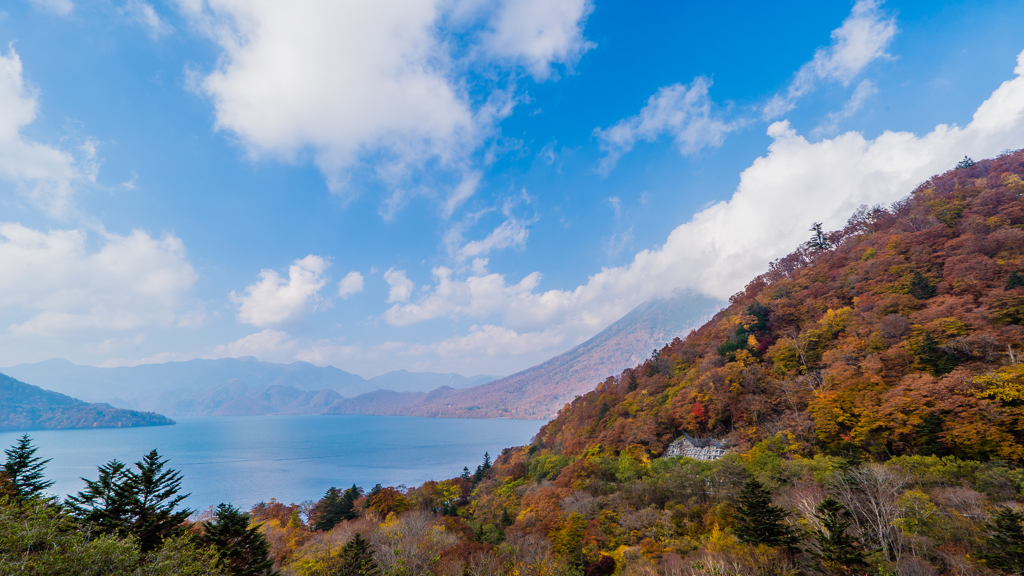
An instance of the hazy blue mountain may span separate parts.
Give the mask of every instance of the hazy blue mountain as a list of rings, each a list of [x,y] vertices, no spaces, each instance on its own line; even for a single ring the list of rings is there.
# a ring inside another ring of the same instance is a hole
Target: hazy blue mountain
[[[368,379],[368,382],[374,385],[377,389],[401,392],[428,392],[443,386],[455,389],[462,389],[493,381],[496,377],[484,375],[479,375],[468,377],[453,373],[446,374],[423,372],[410,372],[406,370],[398,370]]]
[[[6,375],[0,374],[0,430],[19,430],[150,426],[157,425],[171,425],[175,422],[159,414],[114,408],[108,404],[90,403],[62,394],[19,381]]]
[[[515,374],[464,390],[452,390],[436,397],[425,395],[419,397],[405,396],[388,398],[372,393],[339,402],[331,411],[345,413],[356,413],[448,417],[550,419],[568,402],[592,389],[601,381],[639,363],[654,350],[708,321],[721,308],[721,302],[688,292],[668,298],[653,299],[643,303],[604,330],[585,342],[543,363]]]
[[[332,366],[321,367],[305,362],[279,364],[259,361],[250,357],[149,364],[130,367],[104,368],[77,365],[61,358],[30,364],[22,364],[0,370],[16,378],[92,402],[106,402],[118,407],[152,411],[179,416],[263,414],[279,413],[294,414],[323,412],[336,401],[383,389],[401,392],[427,392],[442,387],[462,389],[493,380],[491,376],[464,377],[458,374],[442,374],[425,372],[393,371],[368,380]]]

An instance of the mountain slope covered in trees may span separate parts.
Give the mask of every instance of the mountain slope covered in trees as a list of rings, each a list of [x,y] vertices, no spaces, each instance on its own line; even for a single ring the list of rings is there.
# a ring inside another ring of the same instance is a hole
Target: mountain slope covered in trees
[[[174,424],[174,421],[156,413],[118,409],[106,404],[93,404],[18,381],[0,373],[0,430],[18,430],[145,426]]]
[[[349,520],[314,530],[288,520],[297,508],[275,503],[254,510],[284,573],[311,575],[358,532],[368,535],[380,565],[419,574],[551,574],[696,576],[754,574],[770,576],[895,574],[901,576],[1020,574],[1024,536],[1024,412],[1024,151],[977,163],[968,162],[921,185],[910,197],[891,206],[860,209],[843,230],[827,234],[817,226],[810,241],[753,281],[704,326],[571,402],[527,446],[507,449],[472,473],[410,489],[376,487],[344,509]],[[714,461],[665,456],[666,448],[683,434],[715,438],[731,449]],[[310,510],[313,523],[332,503],[327,497]]]

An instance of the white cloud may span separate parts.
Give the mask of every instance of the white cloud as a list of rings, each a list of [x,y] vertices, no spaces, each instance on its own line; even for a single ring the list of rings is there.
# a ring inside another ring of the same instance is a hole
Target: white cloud
[[[45,232],[29,228],[17,223],[2,223],[0,229],[0,306],[10,312],[30,312],[34,317],[9,329],[17,335],[42,335],[84,328],[125,330],[150,325],[172,325],[182,317],[179,313],[196,278],[196,274],[187,259],[184,244],[175,236],[167,234],[158,239],[138,230],[126,236],[100,232],[99,250],[89,250],[94,241],[85,230],[53,230]]]
[[[85,166],[79,166],[72,155],[60,149],[26,139],[20,132],[37,118],[38,104],[35,93],[25,85],[21,59],[11,47],[6,55],[0,55],[0,178],[14,183],[18,191],[25,196],[34,204],[55,216],[66,216],[71,210],[73,190],[76,183],[93,179],[94,175],[86,162]],[[81,152],[88,157],[95,153],[95,146],[88,142]]]
[[[173,28],[166,22],[162,19],[151,4],[143,0],[128,0],[124,8],[124,13],[128,18],[147,29],[149,36],[154,39],[157,39],[172,32]]]
[[[339,283],[337,296],[341,298],[345,299],[354,294],[364,291],[364,277],[359,271],[352,271],[347,274]]]
[[[692,154],[706,147],[720,146],[728,132],[736,129],[740,124],[726,122],[717,114],[709,95],[711,80],[703,77],[697,77],[689,85],[677,84],[661,88],[648,99],[647,103],[637,115],[621,120],[613,126],[606,129],[594,129],[595,134],[605,155],[600,164],[600,170],[605,173],[612,169],[619,158],[630,151],[638,140],[652,142],[665,134],[672,135],[681,154]]]
[[[443,213],[450,214],[475,191],[480,179],[474,155],[495,132],[496,123],[511,113],[515,100],[511,83],[519,64],[543,78],[553,62],[571,64],[586,47],[581,30],[589,8],[584,0],[551,0],[497,3],[439,0],[385,0],[369,3],[304,0],[289,2],[222,0],[177,0],[179,7],[198,29],[213,39],[222,50],[217,67],[197,84],[214,102],[217,128],[234,133],[254,158],[275,158],[295,162],[310,154],[334,192],[348,197],[346,185],[354,171],[371,164],[373,175],[398,191],[424,184],[449,191],[440,195]],[[507,60],[492,90],[485,87],[483,97],[469,96],[470,75],[480,67],[491,69],[494,59]],[[490,32],[479,34],[482,23],[491,22]],[[472,45],[469,50],[458,49],[467,39]],[[479,63],[480,54],[490,57]]]
[[[31,3],[40,9],[50,11],[62,16],[66,16],[72,12],[74,8],[74,4],[69,0],[30,0]]]
[[[487,51],[495,57],[517,60],[539,81],[550,77],[552,63],[559,63],[571,66],[578,62],[583,53],[597,45],[584,39],[582,32],[583,24],[594,6],[587,0],[507,0],[502,2],[491,20],[491,28],[484,36],[484,44]]]
[[[799,98],[813,90],[821,80],[837,81],[847,86],[867,65],[880,58],[889,57],[886,49],[898,31],[895,19],[881,9],[882,2],[875,0],[858,0],[840,27],[831,32],[832,45],[817,49],[812,60],[799,69],[784,95],[778,94],[764,107],[763,114],[766,119],[776,118],[792,109]]]
[[[646,299],[686,288],[723,300],[767,268],[768,262],[790,252],[807,238],[810,223],[822,220],[827,227],[839,228],[859,205],[894,202],[932,175],[949,169],[964,155],[987,157],[1024,145],[1024,51],[1015,70],[1017,77],[1004,83],[979,107],[967,127],[940,125],[927,135],[887,131],[871,141],[855,131],[813,143],[795,132],[786,121],[772,124],[767,133],[774,139],[766,154],[741,173],[740,183],[732,198],[707,208],[671,232],[663,246],[637,253],[629,265],[603,269],[575,289],[538,292],[540,273],[532,273],[513,285],[503,275],[476,271],[463,278],[454,277],[452,271],[443,267],[434,268],[434,286],[418,301],[395,305],[385,313],[385,321],[401,326],[439,317],[502,318],[504,327],[532,332],[546,327],[563,326],[567,332],[594,332]]]
[[[819,134],[829,134],[833,133],[837,130],[839,122],[849,118],[859,110],[867,99],[877,93],[878,91],[874,83],[870,80],[862,80],[858,85],[849,99],[839,111],[829,113],[825,121],[819,127],[815,128],[814,133]]]
[[[396,270],[392,268],[384,272],[384,278],[390,287],[387,302],[408,302],[416,285],[407,278],[405,270]]]
[[[435,353],[443,360],[448,360],[468,357],[473,358],[484,355],[490,358],[505,358],[509,356],[521,356],[554,348],[562,344],[566,338],[564,332],[558,327],[538,331],[521,333],[504,327],[492,325],[472,326],[468,335],[452,337],[428,346],[429,352]],[[419,353],[428,352],[424,350]]]
[[[260,332],[246,336],[225,345],[216,346],[210,353],[202,355],[203,358],[243,357],[252,356],[265,361],[279,361],[288,362],[293,359],[296,342],[285,333],[274,329],[266,329]]]
[[[240,296],[232,291],[229,298],[240,306],[237,317],[240,322],[260,327],[270,326],[297,319],[309,308],[310,304],[319,300],[319,291],[328,281],[322,276],[329,263],[319,256],[310,255],[302,259],[296,260],[289,268],[289,276],[286,281],[275,270],[265,269],[260,272],[258,282],[247,287],[244,294]]]

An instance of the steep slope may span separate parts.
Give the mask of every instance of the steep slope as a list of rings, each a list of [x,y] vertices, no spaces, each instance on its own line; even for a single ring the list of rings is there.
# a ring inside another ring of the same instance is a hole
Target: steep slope
[[[513,375],[478,386],[434,397],[403,396],[400,403],[377,402],[374,396],[361,403],[346,402],[337,410],[350,411],[357,405],[371,414],[394,414],[436,417],[503,418],[545,419],[553,417],[560,408],[577,396],[593,389],[597,383],[648,356],[651,349],[686,333],[707,319],[719,309],[719,303],[709,298],[691,294],[681,294],[673,297],[645,302],[592,338],[568,351],[541,364]]]
[[[172,420],[155,413],[118,409],[106,404],[91,404],[71,397],[22,382],[0,373],[0,430],[17,430],[151,426],[175,424]]]
[[[731,305],[685,340],[675,341],[651,359],[576,400],[540,431],[532,452],[573,459],[597,446],[610,452],[630,451],[658,456],[680,432],[722,438],[741,451],[754,449],[801,457],[824,453],[881,461],[900,454],[939,455],[1024,462],[1024,199],[1024,154],[1020,151],[951,171],[926,182],[907,199],[888,208],[860,209],[844,229],[816,239],[774,265],[731,300]],[[576,460],[563,474],[586,476],[586,458]]]

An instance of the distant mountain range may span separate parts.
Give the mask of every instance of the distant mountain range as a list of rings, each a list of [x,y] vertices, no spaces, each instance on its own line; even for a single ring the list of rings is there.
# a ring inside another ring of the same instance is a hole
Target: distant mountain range
[[[624,369],[642,362],[655,347],[659,348],[677,337],[682,337],[711,318],[721,307],[721,302],[702,296],[684,293],[665,299],[656,299],[645,302],[592,338],[568,351],[541,364],[510,376],[464,390],[438,389],[429,393],[411,394],[386,394],[374,392],[335,402],[327,412],[334,413],[350,413],[447,417],[549,419],[555,416],[562,407],[576,397],[593,389],[608,376],[618,376]]]
[[[228,358],[109,368],[82,366],[58,359],[3,368],[0,372],[40,386],[89,401],[105,402],[121,408],[152,411],[175,416],[228,416],[274,414],[363,414],[447,417],[549,419],[574,398],[593,389],[600,381],[644,360],[652,351],[711,318],[721,308],[718,301],[688,293],[645,302],[591,339],[539,365],[501,379],[481,375],[466,377],[456,374],[419,373],[400,370],[367,379],[334,367],[320,367],[304,362],[280,364],[259,361],[254,358]]]
[[[24,430],[78,428],[130,427],[174,424],[174,421],[158,414],[114,408],[108,404],[88,403],[72,397],[22,382],[0,373],[0,430]]]
[[[123,408],[152,411],[179,416],[187,416],[322,413],[335,401],[382,389],[404,392],[427,392],[442,386],[459,389],[493,381],[494,377],[481,375],[466,377],[456,374],[423,373],[400,370],[367,379],[331,366],[321,367],[309,363],[275,364],[247,357],[148,364],[131,367],[104,368],[77,365],[59,358],[0,369],[4,374],[53,390],[92,402],[105,402]]]

